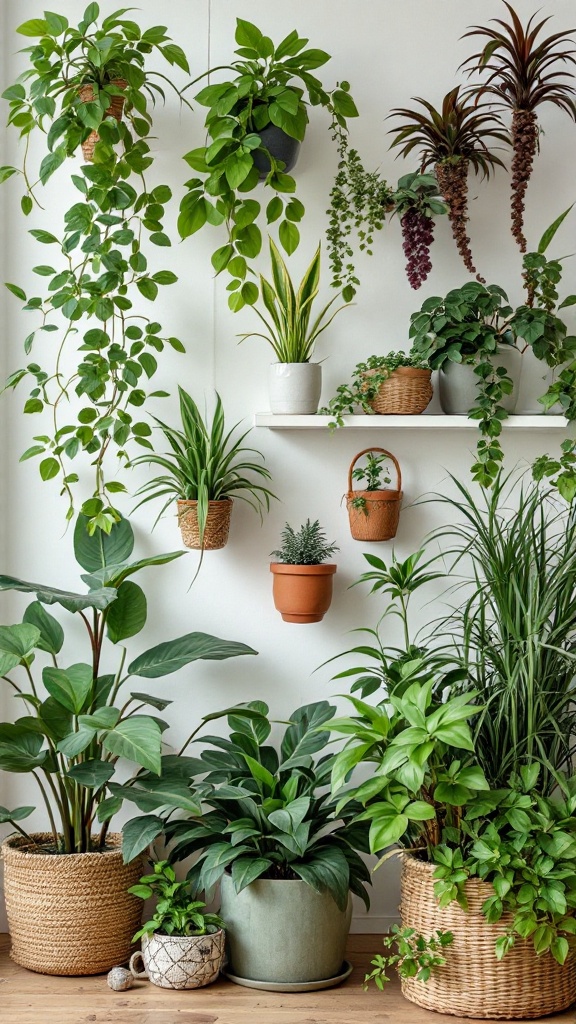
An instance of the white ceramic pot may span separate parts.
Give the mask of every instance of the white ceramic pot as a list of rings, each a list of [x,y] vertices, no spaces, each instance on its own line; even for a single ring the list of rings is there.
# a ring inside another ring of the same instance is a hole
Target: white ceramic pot
[[[135,978],[147,978],[158,987],[174,989],[191,989],[206,986],[216,980],[222,966],[225,946],[225,937],[223,929],[216,932],[195,936],[167,935],[155,933],[142,936],[142,950],[134,953],[130,960],[130,970]],[[139,972],[137,965],[139,959],[143,960],[144,970]]]
[[[445,414],[467,416],[471,408],[476,405],[478,394],[477,386],[479,379],[474,370],[474,364],[449,362],[439,375],[439,396],[442,409]],[[497,354],[491,357],[491,364],[496,367],[504,367],[514,383],[514,388],[511,394],[503,397],[501,405],[509,414],[514,413],[518,397],[522,357],[517,349],[510,346],[499,346]]]
[[[269,388],[270,409],[273,414],[292,414],[297,415],[316,414],[320,399],[322,379],[322,369],[320,363],[274,363],[270,365],[268,378]]]
[[[530,345],[522,354],[522,363],[518,402],[516,409],[516,414],[533,415],[537,414],[562,415],[562,410],[558,403],[548,410],[537,400],[545,394],[564,367],[551,368],[544,362],[537,359]]]

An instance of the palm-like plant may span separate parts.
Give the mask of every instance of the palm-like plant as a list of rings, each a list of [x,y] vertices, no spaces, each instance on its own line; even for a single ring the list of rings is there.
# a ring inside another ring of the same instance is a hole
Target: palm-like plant
[[[487,40],[483,48],[463,63],[473,72],[477,71],[487,75],[485,82],[476,91],[478,96],[487,94],[496,98],[502,106],[512,111],[512,233],[523,253],[527,245],[524,233],[525,196],[538,146],[539,130],[537,108],[545,102],[553,103],[576,120],[575,88],[565,80],[572,77],[571,71],[556,65],[576,64],[576,49],[571,38],[573,29],[557,32],[542,38],[542,29],[551,18],[545,18],[536,23],[536,15],[531,16],[524,28],[513,6],[503,0],[511,18],[510,23],[501,19],[491,19],[499,28],[473,26],[463,37],[480,36]],[[570,47],[562,47],[570,41]]]
[[[463,262],[470,273],[476,273],[466,229],[468,204],[468,172],[470,167],[487,178],[497,165],[504,166],[501,160],[488,148],[491,141],[509,142],[499,119],[492,111],[477,105],[468,97],[460,95],[460,87],[458,86],[445,95],[441,109],[437,110],[430,102],[419,97],[413,97],[424,109],[396,108],[390,116],[404,117],[405,121],[390,132],[395,136],[391,146],[400,148],[401,155],[406,157],[415,149],[420,150],[422,172],[431,166],[435,170],[440,192],[447,204],[454,238]]]
[[[262,337],[271,344],[279,363],[309,363],[317,338],[330,324],[339,311],[345,307],[341,306],[325,321],[326,314],[337,297],[329,301],[311,325],[312,306],[319,290],[320,272],[320,245],[317,249],[296,293],[285,262],[273,240],[269,239],[273,284],[260,275],[262,300],[269,315],[270,321],[254,306],[255,310],[269,333],[250,332],[240,336],[242,341],[249,337]]]
[[[265,465],[250,456],[264,457],[257,450],[243,445],[249,430],[234,438],[238,424],[226,431],[223,405],[220,396],[216,392],[216,404],[211,426],[206,422],[194,400],[183,388],[179,387],[180,411],[182,430],[154,418],[171,449],[167,454],[148,453],[133,460],[133,465],[144,463],[157,465],[166,471],[143,485],[136,493],[145,495],[136,508],[151,500],[166,497],[156,522],[175,498],[197,501],[198,527],[201,547],[203,546],[209,501],[228,499],[233,495],[246,502],[262,515],[264,508],[269,509],[272,492],[258,480],[271,480],[271,475]]]

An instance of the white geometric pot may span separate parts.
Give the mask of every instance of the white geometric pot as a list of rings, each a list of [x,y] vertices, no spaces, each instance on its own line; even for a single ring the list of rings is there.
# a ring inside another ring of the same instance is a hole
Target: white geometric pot
[[[217,980],[223,961],[225,945],[225,935],[223,929],[216,932],[198,936],[165,935],[158,933],[142,936],[142,951],[135,951],[130,960],[130,970],[135,978],[147,978],[158,987],[174,989],[191,989],[205,986]],[[136,965],[139,957],[143,960],[144,970],[139,972]]]
[[[319,363],[274,363],[270,365],[268,378],[270,407],[272,414],[304,415],[317,413],[320,398],[322,379],[322,369]]]
[[[477,403],[479,377],[474,371],[474,364],[449,362],[439,374],[439,399],[444,414],[467,416],[470,410]],[[509,414],[515,411],[519,390],[519,384],[522,358],[518,350],[510,346],[498,346],[498,352],[490,357],[491,366],[505,368],[508,376],[512,379],[514,386],[512,393],[503,397],[500,404]]]

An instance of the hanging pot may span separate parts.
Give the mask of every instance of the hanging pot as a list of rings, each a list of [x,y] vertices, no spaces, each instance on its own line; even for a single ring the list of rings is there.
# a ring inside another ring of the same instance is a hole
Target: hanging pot
[[[389,540],[395,537],[398,528],[403,492],[400,466],[394,455],[383,448],[371,447],[360,452],[354,457],[350,465],[348,475],[348,488],[346,499],[351,532],[353,539],[365,542],[377,542]],[[385,454],[394,465],[397,476],[397,489],[353,490],[353,470],[356,463],[363,455],[375,452]]]
[[[381,415],[417,415],[422,414],[432,399],[431,369],[411,367],[400,367],[392,371],[387,379],[381,383],[377,394],[369,403],[374,412]],[[377,370],[368,370],[363,376],[368,377],[377,372]]]
[[[333,576],[337,568],[336,564],[296,565],[276,562],[270,564],[270,570],[273,575],[273,596],[275,607],[281,614],[284,621],[298,623],[320,622],[331,604],[333,587]]]
[[[121,120],[125,102],[125,97],[121,95],[113,95],[111,99],[110,105],[105,112],[104,117],[114,117],[118,122]],[[94,130],[88,136],[81,144],[83,154],[86,162],[91,162],[93,159],[95,146],[99,142],[100,138],[98,132]],[[93,85],[89,83],[80,87],[79,92],[80,100],[84,103],[89,103],[94,101],[94,90]],[[125,90],[128,84],[124,79],[115,79],[110,83],[120,89]]]
[[[273,414],[303,415],[316,413],[320,400],[322,381],[322,368],[320,363],[278,363],[270,364],[268,377],[270,408]]]
[[[476,405],[478,397],[478,384],[480,379],[474,371],[475,364],[448,362],[439,374],[439,396],[442,409],[445,414],[467,416],[471,408]],[[509,414],[514,413],[518,397],[521,366],[521,356],[519,351],[511,346],[499,345],[497,353],[490,356],[490,362],[495,367],[503,367],[514,384],[512,394],[503,396],[500,404]]]
[[[146,978],[158,987],[179,990],[201,988],[216,981],[224,960],[225,940],[225,932],[221,929],[215,932],[202,935],[166,935],[158,933],[144,934],[141,941],[142,950],[134,952],[130,960],[130,970],[135,978]],[[141,958],[144,970],[139,971],[137,965]]]
[[[190,549],[199,550],[217,550],[223,548],[228,540],[233,503],[233,499],[226,498],[221,500],[209,501],[203,540],[203,545],[200,541],[200,532],[198,522],[197,508],[198,502],[195,500],[177,499],[178,520],[184,545]]]
[[[297,163],[301,145],[299,141],[290,136],[277,126],[270,124],[257,133],[260,137],[262,146],[276,159],[284,163],[283,173],[290,173]],[[252,150],[254,164],[258,170],[260,180],[264,180],[270,170],[270,161],[266,153],[262,149]]]

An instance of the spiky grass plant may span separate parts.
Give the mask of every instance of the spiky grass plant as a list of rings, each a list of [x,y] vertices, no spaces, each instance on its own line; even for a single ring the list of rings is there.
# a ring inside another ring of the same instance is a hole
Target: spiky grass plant
[[[492,19],[497,28],[474,25],[463,37],[481,36],[487,40],[483,48],[465,61],[463,66],[487,76],[483,84],[475,90],[477,97],[488,95],[496,98],[501,106],[512,111],[512,144],[513,150],[511,191],[512,233],[522,252],[526,252],[527,245],[524,230],[525,197],[539,143],[539,127],[537,109],[546,102],[553,104],[576,120],[575,88],[567,81],[573,74],[566,66],[576,64],[576,50],[571,37],[574,29],[565,30],[542,37],[542,30],[551,17],[536,22],[536,13],[530,17],[525,27],[511,4],[503,0],[510,15],[510,22],[500,19]]]
[[[439,496],[455,525],[442,527],[430,539],[441,539],[451,571],[460,574],[465,596],[447,624],[460,642],[462,659],[483,709],[477,721],[475,749],[486,776],[494,787],[507,786],[511,773],[537,761],[541,766],[542,794],[549,795],[562,775],[572,776],[575,767],[576,697],[576,507],[557,507],[551,490],[533,483],[515,488],[515,475],[499,475],[490,491],[484,490],[478,502],[468,489],[453,477],[457,497]]]
[[[328,543],[325,532],[317,519],[313,522],[309,519],[296,531],[287,522],[281,534],[281,548],[272,552],[271,555],[284,564],[305,565],[315,565],[323,563],[339,549],[335,543]]]
[[[460,87],[458,86],[445,95],[441,109],[437,110],[430,102],[419,97],[413,99],[425,109],[396,108],[390,115],[405,118],[404,122],[390,132],[395,136],[390,148],[400,147],[401,156],[408,157],[414,149],[420,150],[421,172],[433,166],[441,195],[447,204],[454,239],[465,266],[471,274],[476,274],[467,233],[468,209],[468,174],[470,168],[488,178],[496,166],[504,166],[501,160],[489,147],[489,143],[509,141],[500,120],[492,111],[477,105],[468,97],[460,95]]]

